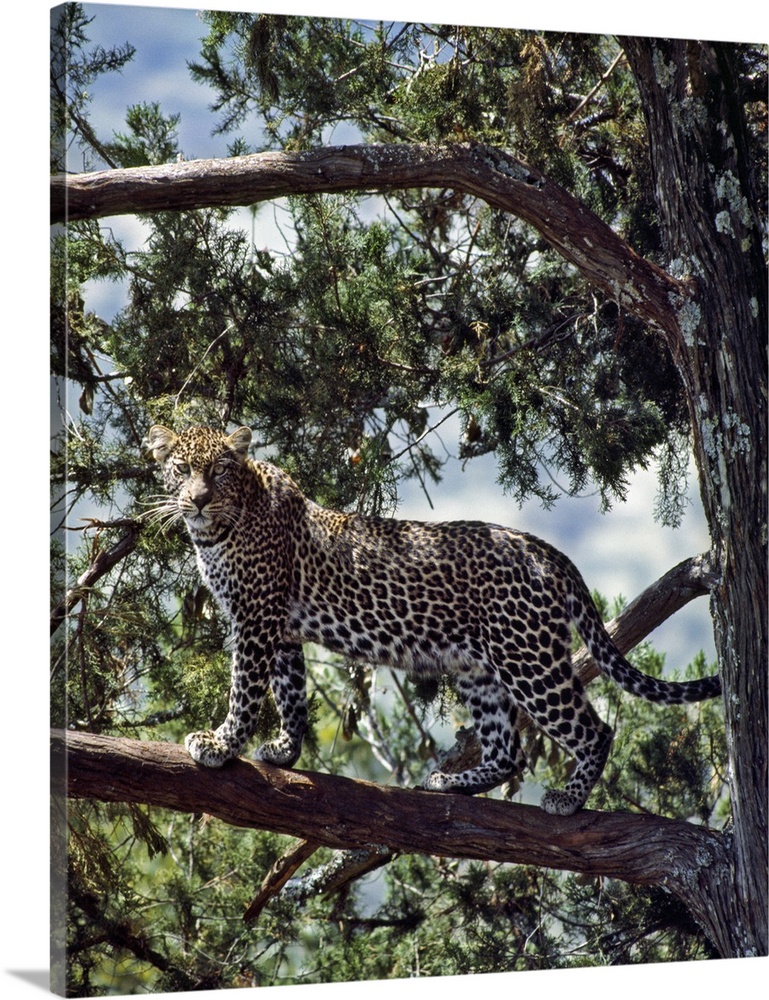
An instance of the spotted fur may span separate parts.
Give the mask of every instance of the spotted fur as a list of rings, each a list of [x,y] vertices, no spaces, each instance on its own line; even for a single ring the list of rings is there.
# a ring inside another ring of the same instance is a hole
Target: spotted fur
[[[254,731],[265,692],[270,685],[281,722],[279,735],[258,748],[257,759],[291,767],[299,756],[307,722],[303,642],[318,643],[335,652],[423,675],[448,672],[470,713],[481,750],[480,764],[456,774],[435,770],[423,782],[426,790],[474,793],[487,790],[523,772],[527,764],[515,725],[519,709],[576,758],[576,766],[564,789],[547,791],[541,805],[547,812],[567,815],[580,808],[603,771],[613,731],[596,715],[570,662],[571,626],[575,626],[602,671],[629,692],[651,701],[672,704],[711,698],[720,693],[719,677],[671,684],[639,673],[621,654],[606,631],[579,571],[562,553],[538,538],[509,528],[477,522],[425,523],[332,512],[307,499],[288,475],[268,463],[247,459],[252,432],[244,427],[230,434],[194,426],[180,434],[154,425],[147,443],[162,469],[168,497],[155,509],[158,518],[183,516],[195,547],[200,574],[232,622],[234,647],[228,715],[216,730],[188,734],[185,746],[195,761],[213,768],[238,755]]]

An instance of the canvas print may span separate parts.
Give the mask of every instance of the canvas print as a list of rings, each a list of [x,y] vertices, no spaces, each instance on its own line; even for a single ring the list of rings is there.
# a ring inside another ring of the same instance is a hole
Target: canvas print
[[[767,955],[766,612],[767,44],[761,39],[728,42],[387,20],[216,10],[66,2],[51,11],[52,422],[52,990],[74,998],[509,973],[582,967],[702,961]]]

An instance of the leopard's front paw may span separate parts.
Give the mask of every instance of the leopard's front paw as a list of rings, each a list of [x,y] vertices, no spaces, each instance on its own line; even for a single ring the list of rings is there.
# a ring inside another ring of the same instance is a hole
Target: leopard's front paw
[[[215,768],[220,767],[229,759],[234,756],[230,747],[217,737],[215,731],[208,730],[188,734],[185,739],[185,747],[194,761],[207,767]]]
[[[254,754],[254,759],[279,766],[291,768],[296,762],[301,752],[301,740],[297,741],[287,733],[282,733],[277,737],[262,744]]]
[[[554,790],[549,790],[543,796],[540,802],[541,808],[547,813],[553,815],[561,815],[565,816],[574,814],[580,807],[580,803],[564,791]]]

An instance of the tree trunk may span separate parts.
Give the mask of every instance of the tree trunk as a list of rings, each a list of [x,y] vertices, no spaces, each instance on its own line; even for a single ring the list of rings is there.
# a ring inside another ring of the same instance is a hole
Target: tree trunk
[[[709,900],[735,955],[767,955],[767,745],[766,376],[767,291],[759,224],[752,207],[757,203],[747,153],[734,47],[715,44],[626,38],[623,42],[639,87],[647,122],[658,205],[672,271],[692,283],[693,295],[678,312],[678,326],[668,330],[669,342],[688,396],[702,499],[713,543],[714,567],[721,578],[710,597],[724,695],[734,829],[732,892],[714,892]]]

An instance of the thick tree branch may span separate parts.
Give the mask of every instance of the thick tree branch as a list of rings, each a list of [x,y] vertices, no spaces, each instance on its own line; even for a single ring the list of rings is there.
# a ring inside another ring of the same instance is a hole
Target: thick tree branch
[[[52,733],[52,779],[56,795],[65,787],[69,797],[147,804],[187,812],[205,812],[235,826],[270,830],[337,848],[365,847],[375,841],[402,852],[537,865],[619,878],[632,883],[664,885],[677,892],[706,867],[713,868],[727,863],[722,837],[705,828],[649,815],[584,811],[570,817],[553,817],[534,807],[493,800],[408,790],[318,773],[285,770],[266,764],[238,759],[215,771],[195,764],[181,745],[145,742],[83,733]]]
[[[380,192],[417,187],[446,187],[475,196],[529,223],[589,280],[622,306],[670,335],[678,330],[675,305],[686,298],[685,286],[639,255],[605,223],[562,188],[502,150],[478,144],[380,144],[329,147],[303,152],[270,152],[216,160],[195,160],[181,163],[53,177],[51,181],[52,223],[123,214],[247,205],[287,195],[315,192],[363,191]]]

